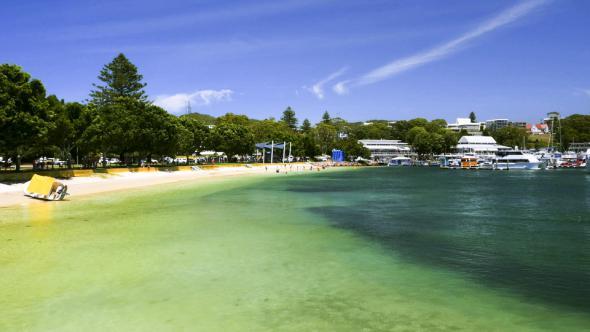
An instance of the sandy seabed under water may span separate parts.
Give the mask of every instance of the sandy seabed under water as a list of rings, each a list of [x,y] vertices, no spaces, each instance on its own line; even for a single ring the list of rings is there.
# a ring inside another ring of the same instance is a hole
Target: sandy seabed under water
[[[414,262],[364,235],[335,225],[322,211],[350,207],[355,199],[355,187],[330,186],[373,175],[374,170],[329,171],[305,175],[293,174],[279,177],[261,174],[248,177],[220,177],[201,182],[177,182],[101,195],[91,195],[67,202],[30,204],[0,208],[0,331],[72,331],[109,330],[124,331],[191,330],[214,331],[490,331],[587,330],[590,325],[588,313],[529,300],[506,289],[491,288],[451,269]],[[372,199],[365,192],[363,199]]]

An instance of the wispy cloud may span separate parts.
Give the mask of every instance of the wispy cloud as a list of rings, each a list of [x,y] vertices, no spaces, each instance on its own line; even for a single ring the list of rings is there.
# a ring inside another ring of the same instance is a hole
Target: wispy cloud
[[[347,93],[350,86],[359,86],[372,84],[394,76],[401,73],[443,58],[457,51],[463,46],[474,40],[503,26],[513,22],[525,16],[540,6],[547,2],[547,0],[529,0],[509,8],[498,15],[484,22],[474,29],[460,36],[432,49],[403,58],[395,60],[385,65],[375,69],[356,79],[347,81],[338,82],[333,88],[335,92],[342,94]]]
[[[291,12],[308,8],[321,6],[329,3],[333,0],[318,1],[314,0],[287,0],[285,1],[258,1],[236,5],[235,4],[219,6],[202,6],[196,11],[187,11],[182,13],[154,15],[146,17],[130,18],[123,20],[117,20],[70,26],[59,32],[51,31],[51,38],[66,40],[79,40],[101,38],[109,38],[137,34],[144,34],[150,32],[157,32],[184,28],[201,24],[209,24],[221,21],[254,20],[287,12]]]
[[[332,90],[338,94],[345,94],[348,92],[347,83],[348,85],[351,80],[344,80],[346,81],[341,81],[334,85]]]
[[[318,99],[322,99],[325,97],[324,90],[324,85],[337,78],[344,74],[348,69],[347,67],[342,67],[344,68],[341,68],[337,71],[324,78],[313,85],[309,89],[309,91],[315,95]]]
[[[229,89],[214,90],[210,89],[203,90],[198,90],[192,93],[180,93],[172,95],[158,95],[153,103],[165,109],[169,112],[175,114],[182,113],[187,107],[187,103],[190,102],[192,107],[206,106],[218,102],[231,101],[234,91]]]
[[[579,89],[575,89],[576,94],[580,94],[586,96],[586,97],[590,97],[590,89],[577,88]]]

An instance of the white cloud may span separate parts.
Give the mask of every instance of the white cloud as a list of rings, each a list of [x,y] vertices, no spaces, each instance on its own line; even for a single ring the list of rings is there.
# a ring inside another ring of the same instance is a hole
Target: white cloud
[[[120,20],[112,20],[87,23],[80,25],[67,25],[62,29],[55,31],[47,32],[51,37],[69,40],[83,40],[95,38],[106,38],[129,35],[180,29],[192,26],[210,24],[218,22],[234,22],[240,20],[255,20],[260,18],[312,8],[329,5],[331,1],[305,0],[286,0],[284,1],[263,1],[245,2],[237,4],[228,4],[216,6],[201,6],[195,10],[189,10],[169,15],[162,14],[153,16],[144,15],[133,18],[126,17]]]
[[[153,103],[165,109],[169,112],[178,114],[186,110],[188,101],[190,101],[192,107],[206,106],[218,102],[231,101],[234,91],[227,89],[216,90],[208,89],[204,90],[198,90],[192,93],[180,93],[172,95],[158,95]]]
[[[377,68],[354,80],[339,82],[333,88],[336,92],[342,94],[349,90],[347,85],[352,85],[359,86],[371,84],[381,81],[401,73],[440,59],[445,57],[457,51],[463,46],[483,35],[493,31],[503,26],[513,22],[529,13],[541,5],[547,2],[546,0],[530,0],[521,3],[506,10],[489,20],[484,22],[474,29],[464,34],[441,45],[420,53],[393,61],[381,67]]]
[[[588,97],[590,97],[590,89],[578,89],[580,93],[581,92],[584,95]]]
[[[314,84],[309,90],[312,93],[319,99],[323,99],[325,97],[324,92],[324,85],[342,75],[346,72],[348,68],[347,67],[343,67],[323,79]]]
[[[333,89],[335,93],[342,95],[348,93],[348,89],[347,85],[350,81],[351,80],[347,80],[339,82],[333,86]]]

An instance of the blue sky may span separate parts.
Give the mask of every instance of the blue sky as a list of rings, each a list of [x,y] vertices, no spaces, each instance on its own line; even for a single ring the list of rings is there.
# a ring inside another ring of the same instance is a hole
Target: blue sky
[[[0,14],[0,63],[16,63],[45,83],[48,92],[70,101],[85,101],[101,67],[122,51],[137,65],[144,76],[150,98],[174,113],[183,112],[185,102],[190,99],[193,111],[217,115],[228,112],[241,113],[256,118],[278,117],[287,106],[292,106],[300,119],[319,120],[324,110],[348,120],[430,118],[444,118],[450,121],[474,111],[480,120],[495,118],[536,121],[554,109],[566,114],[590,113],[590,0],[461,1],[401,1],[295,0],[273,1],[194,1],[182,0],[34,1],[6,1]]]

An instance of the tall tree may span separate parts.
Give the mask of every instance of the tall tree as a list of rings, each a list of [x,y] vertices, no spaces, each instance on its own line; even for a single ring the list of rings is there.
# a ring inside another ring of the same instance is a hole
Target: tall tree
[[[90,97],[92,98],[91,102],[98,105],[101,105],[114,102],[117,98],[124,97],[129,98],[143,102],[147,102],[147,96],[144,90],[146,83],[142,83],[143,77],[138,71],[138,68],[132,63],[121,53],[116,57],[103,67],[99,74],[98,78],[104,85],[93,84],[95,90],[91,91]]]
[[[102,85],[94,84],[95,89],[90,94],[91,99],[90,104],[93,116],[93,120],[84,135],[94,150],[98,149],[106,159],[108,153],[115,153],[123,160],[125,156],[136,152],[151,153],[156,146],[146,146],[146,142],[155,142],[144,139],[146,128],[142,126],[142,116],[153,115],[143,87],[147,86],[142,81],[143,77],[138,71],[137,67],[128,60],[123,54],[120,54],[109,63],[104,66],[100,72],[98,78]]]
[[[327,110],[323,113],[322,120],[322,122],[326,124],[330,124],[331,122],[331,118]]]
[[[301,128],[300,128],[303,133],[308,133],[311,129],[311,125],[310,121],[306,118],[303,122]]]
[[[293,109],[289,106],[288,108],[283,111],[283,114],[281,120],[284,123],[290,128],[293,130],[296,130],[298,121],[296,117],[295,118],[295,113]]]
[[[66,107],[63,101],[58,100],[54,95],[48,97],[49,108],[54,112],[53,126],[49,132],[47,145],[55,146],[59,152],[59,157],[68,162],[68,166],[70,166],[72,157],[71,152],[75,144],[76,138],[76,127],[73,120],[76,118],[76,114],[69,114],[73,108],[70,106]]]
[[[471,123],[473,123],[477,122],[477,119],[475,114],[472,110],[472,112],[470,112],[469,116]]]
[[[322,154],[325,154],[333,148],[336,140],[337,134],[336,128],[330,124],[326,123],[321,123],[316,126],[315,131],[316,135],[315,135]]]
[[[52,126],[53,115],[49,109],[44,86],[39,80],[33,79],[19,67],[14,65],[2,64],[0,68],[0,142],[8,153],[16,162],[16,170],[20,171],[21,158],[35,146],[46,141],[48,133]]]

